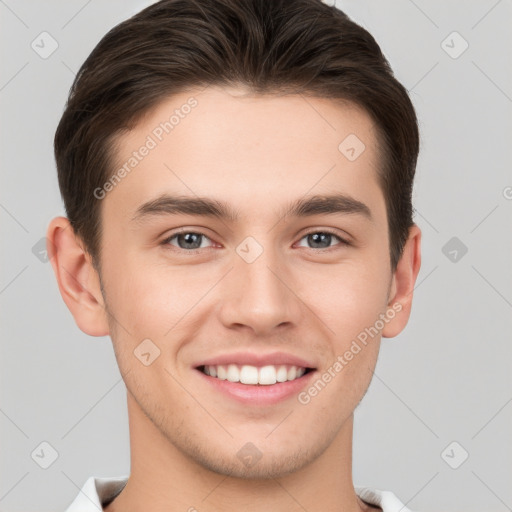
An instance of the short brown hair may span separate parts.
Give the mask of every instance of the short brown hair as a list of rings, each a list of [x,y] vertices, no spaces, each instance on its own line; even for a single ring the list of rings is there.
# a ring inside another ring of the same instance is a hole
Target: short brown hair
[[[116,26],[105,35],[82,65],[72,85],[66,107],[56,131],[54,145],[60,190],[71,225],[84,244],[96,267],[100,269],[101,204],[92,192],[104,184],[113,173],[115,138],[134,126],[142,116],[164,99],[193,87],[211,85],[244,86],[256,94],[300,94],[348,101],[361,107],[370,115],[377,128],[381,157],[378,173],[379,183],[386,201],[391,269],[395,271],[412,223],[412,189],[419,147],[419,130],[414,108],[406,90],[395,78],[389,64],[372,35],[341,11],[318,0],[161,0]]]

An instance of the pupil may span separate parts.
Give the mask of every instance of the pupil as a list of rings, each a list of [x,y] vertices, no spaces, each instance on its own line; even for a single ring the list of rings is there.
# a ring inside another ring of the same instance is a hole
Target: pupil
[[[199,248],[201,244],[200,243],[200,239],[201,235],[194,233],[187,233],[183,235],[181,235],[185,240],[186,247],[182,247],[183,248]],[[190,244],[195,245],[192,247],[190,247]],[[181,248],[181,244],[179,244]]]
[[[324,247],[326,245],[322,245],[322,241],[325,242],[327,241],[327,248],[330,244],[331,238],[332,235],[328,233],[316,233],[309,235],[312,242],[313,248]]]
[[[329,247],[330,245],[332,235],[328,233],[315,233],[308,235],[310,241],[313,248],[325,247]],[[200,245],[200,240],[202,235],[195,233],[188,233],[179,236],[184,237],[186,247],[182,247],[181,243],[179,244],[181,248],[199,248],[201,244]],[[191,244],[194,247],[190,247]]]

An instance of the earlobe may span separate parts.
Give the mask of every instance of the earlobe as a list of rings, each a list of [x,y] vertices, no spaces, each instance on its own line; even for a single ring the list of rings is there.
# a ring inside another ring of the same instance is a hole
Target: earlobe
[[[55,217],[50,223],[47,230],[47,247],[51,262],[58,284],[61,295],[68,308],[72,314],[79,328],[85,333],[92,336],[105,336],[109,334],[108,320],[103,299],[98,273],[93,266],[89,255],[87,254],[66,217]]]
[[[415,223],[409,230],[409,235],[404,247],[403,252],[393,276],[390,295],[388,306],[388,311],[394,310],[393,318],[385,325],[382,331],[382,336],[388,338],[396,336],[405,328],[409,319],[412,305],[413,293],[414,288],[421,264],[421,230]]]

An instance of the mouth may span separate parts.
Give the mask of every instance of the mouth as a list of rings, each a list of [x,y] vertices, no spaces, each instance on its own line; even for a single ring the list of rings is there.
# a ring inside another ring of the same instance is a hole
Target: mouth
[[[294,354],[283,352],[275,352],[269,353],[245,351],[219,354],[208,359],[196,362],[193,366],[194,372],[205,387],[205,393],[213,391],[216,397],[225,397],[247,406],[270,406],[293,399],[312,382],[318,373],[318,369],[313,361]]]
[[[232,383],[237,383],[248,386],[269,386],[298,380],[305,375],[314,371],[314,368],[304,367],[292,365],[269,365],[261,366],[228,364],[226,365],[202,365],[196,368],[206,375],[215,379],[220,380],[228,381]]]

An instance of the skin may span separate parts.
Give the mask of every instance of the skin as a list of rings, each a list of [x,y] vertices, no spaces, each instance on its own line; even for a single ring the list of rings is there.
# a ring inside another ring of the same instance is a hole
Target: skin
[[[241,89],[209,87],[203,91],[190,91],[166,99],[120,139],[115,153],[120,167],[156,127],[193,95],[199,103],[102,201],[101,280],[79,238],[75,237],[65,216],[52,219],[46,236],[56,249],[51,260],[63,298],[81,330],[92,336],[110,335],[127,390],[132,473],[125,488],[106,511],[206,511],[344,511],[377,510],[356,497],[352,480],[352,445],[353,413],[369,386],[383,337],[394,337],[404,329],[409,318],[414,286],[420,267],[420,229],[413,225],[396,271],[391,273],[386,210],[376,171],[380,159],[375,129],[369,116],[359,108],[327,99],[292,96],[254,96]],[[294,396],[271,406],[242,405],[207,384],[192,366],[202,359],[236,351],[260,353],[284,351],[314,362],[319,376],[346,352],[357,335],[398,302],[402,310],[305,406]],[[139,205],[164,193],[217,198],[240,213],[236,222],[192,215],[154,215],[140,222],[131,221]],[[308,217],[282,216],[285,205],[306,195],[320,195],[335,192],[345,193],[369,206],[373,220],[357,213],[319,214]],[[355,134],[367,147],[352,163],[337,148],[348,134]],[[238,255],[236,247],[250,235],[264,248],[260,256],[250,264]],[[160,355],[147,367],[133,354],[136,347],[147,337],[160,349]],[[180,228],[205,235],[194,255],[181,237],[163,242]],[[253,467],[245,466],[236,453],[250,441],[263,455]],[[352,243],[344,246],[335,235],[316,248],[307,235],[328,229]]]

